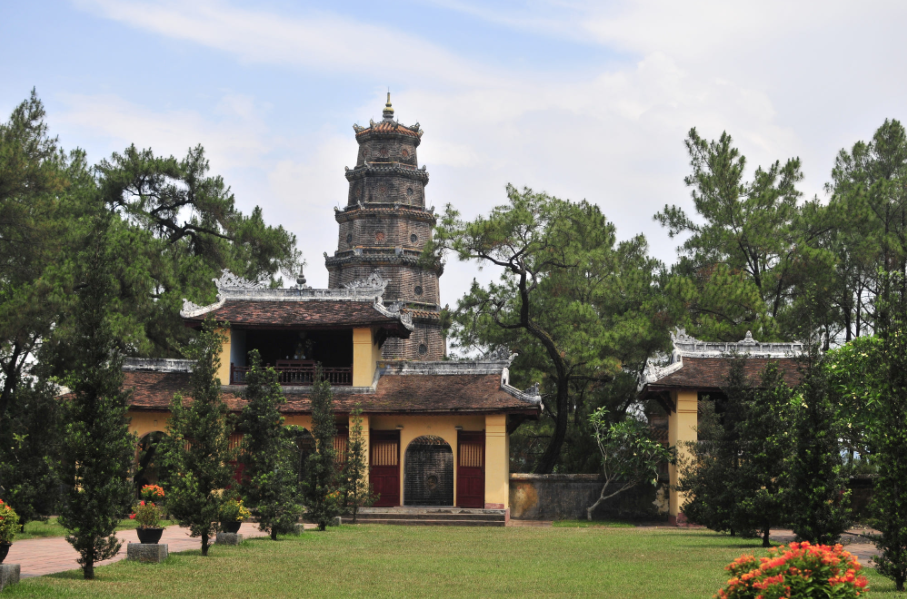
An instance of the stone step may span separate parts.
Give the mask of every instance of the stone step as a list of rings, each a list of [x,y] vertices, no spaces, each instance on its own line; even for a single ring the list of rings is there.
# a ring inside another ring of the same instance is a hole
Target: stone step
[[[505,520],[496,521],[472,519],[385,519],[375,518],[365,519],[359,518],[356,523],[365,524],[378,524],[393,525],[416,526],[460,526],[483,527],[505,527]]]
[[[430,520],[434,521],[447,520],[460,520],[505,522],[505,516],[502,514],[498,515],[494,514],[413,514],[391,513],[360,513],[357,518],[362,521],[373,520]]]
[[[436,507],[432,506],[412,507],[409,506],[405,507],[372,507],[360,508],[359,513],[362,514],[445,514],[468,515],[492,515],[505,516],[505,509],[499,509],[466,508],[456,507]]]

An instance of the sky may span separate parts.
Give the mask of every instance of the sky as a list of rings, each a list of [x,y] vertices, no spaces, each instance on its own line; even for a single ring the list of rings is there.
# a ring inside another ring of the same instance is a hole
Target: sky
[[[213,173],[225,177],[243,213],[261,205],[266,221],[294,231],[306,261],[309,285],[327,287],[323,256],[338,249],[333,207],[345,205],[348,190],[342,167],[354,165],[357,150],[352,124],[378,120],[389,88],[398,119],[404,124],[419,122],[425,131],[418,157],[430,173],[426,202],[440,210],[450,202],[468,219],[506,202],[505,184],[530,187],[564,199],[594,201],[617,227],[619,239],[645,234],[653,255],[670,265],[680,240],[669,238],[652,216],[669,203],[694,211],[683,179],[690,167],[683,141],[692,127],[711,140],[728,131],[752,168],[796,156],[802,160],[804,198],[827,198],[824,190],[837,152],[869,137],[886,118],[906,120],[907,76],[907,2],[864,0],[860,2],[768,0],[520,1],[401,0],[328,2],[258,1],[4,0],[0,4],[0,118],[4,119],[35,88],[47,109],[49,127],[67,149],[82,147],[94,163],[131,145],[181,157],[196,144],[204,145]],[[496,273],[450,258],[441,281],[442,303],[454,306],[475,275],[484,280]]]

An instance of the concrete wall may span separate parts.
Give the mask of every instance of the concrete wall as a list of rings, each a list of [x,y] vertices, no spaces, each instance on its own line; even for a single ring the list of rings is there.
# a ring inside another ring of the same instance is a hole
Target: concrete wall
[[[594,503],[600,495],[603,483],[598,475],[553,474],[549,475],[523,474],[511,474],[509,487],[511,518],[522,520],[566,520],[586,518],[586,508]],[[594,520],[616,518],[644,520],[662,519],[666,517],[668,506],[666,486],[661,484],[659,488],[648,485],[641,485],[616,496],[600,505],[593,515]]]

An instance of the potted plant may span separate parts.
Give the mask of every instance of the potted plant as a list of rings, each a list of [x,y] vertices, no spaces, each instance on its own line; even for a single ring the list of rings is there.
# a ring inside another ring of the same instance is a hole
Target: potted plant
[[[17,513],[7,504],[0,500],[0,563],[2,563],[7,555],[11,545],[19,526],[19,519]]]
[[[243,521],[250,517],[250,511],[244,506],[241,499],[234,498],[228,500],[223,503],[220,509],[219,516],[222,531],[230,533],[237,533]]]
[[[159,485],[145,485],[140,492],[142,499],[135,507],[129,518],[137,520],[138,526],[136,530],[140,543],[147,544],[157,544],[161,538],[164,528],[159,526],[162,515],[161,509],[155,501],[160,502],[164,497],[164,491]]]

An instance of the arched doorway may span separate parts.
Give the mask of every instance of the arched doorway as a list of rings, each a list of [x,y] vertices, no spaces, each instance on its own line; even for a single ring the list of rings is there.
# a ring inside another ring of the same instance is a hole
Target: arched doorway
[[[161,465],[160,444],[165,437],[165,432],[156,431],[147,434],[140,439],[136,454],[136,469],[134,477],[134,485],[137,493],[144,486],[150,484],[158,484],[164,476],[163,469]]]
[[[410,442],[405,455],[404,493],[404,505],[434,505],[453,506],[453,453],[449,444],[438,436],[421,436]]]

